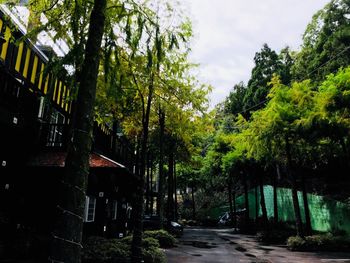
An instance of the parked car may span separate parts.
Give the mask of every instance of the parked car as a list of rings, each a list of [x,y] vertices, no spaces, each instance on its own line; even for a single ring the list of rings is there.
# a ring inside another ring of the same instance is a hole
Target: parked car
[[[218,224],[220,226],[229,226],[231,224],[230,221],[230,214],[232,214],[228,211],[226,211],[219,217]],[[236,212],[235,216],[236,216],[237,223],[239,222],[241,217],[244,216],[246,209],[244,208],[245,209],[240,209],[236,210]]]
[[[170,225],[166,225],[168,226],[166,228],[168,232],[177,237],[178,237],[182,236],[183,232],[183,225],[179,223],[174,221],[170,221]]]
[[[160,229],[160,220],[159,216],[150,215],[146,215],[144,216],[143,225],[145,230],[155,230]],[[175,221],[170,221],[169,225],[167,222],[167,220],[165,217],[164,222],[165,230],[166,230],[170,233],[176,236],[181,236],[183,233],[183,225]]]

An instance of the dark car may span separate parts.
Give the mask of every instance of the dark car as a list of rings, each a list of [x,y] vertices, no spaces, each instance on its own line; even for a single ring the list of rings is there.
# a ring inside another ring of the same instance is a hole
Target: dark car
[[[167,231],[172,234],[176,236],[176,237],[180,237],[183,233],[183,225],[182,225],[179,223],[174,221],[170,221],[170,225],[167,225]]]
[[[143,221],[143,228],[146,230],[155,230],[160,229],[160,220],[159,216],[149,215],[145,215]],[[175,221],[170,221],[168,225],[168,223],[166,217],[164,220],[164,225],[166,230],[170,233],[176,236],[181,236],[183,232],[183,227],[182,225]]]

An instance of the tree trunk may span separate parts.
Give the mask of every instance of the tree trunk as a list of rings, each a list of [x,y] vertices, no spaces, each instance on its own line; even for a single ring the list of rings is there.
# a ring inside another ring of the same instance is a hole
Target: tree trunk
[[[255,193],[255,217],[256,223],[258,222],[259,214],[259,204],[258,189],[258,185],[256,181],[256,186],[254,187]]]
[[[133,173],[137,176],[141,175],[140,174],[140,140],[139,136],[137,136],[135,142],[135,148],[134,153],[135,151],[134,160],[135,160],[134,165],[134,169]]]
[[[311,219],[310,215],[310,211],[308,201],[306,185],[305,180],[305,176],[303,173],[302,178],[302,188],[303,186],[302,192],[303,196],[303,200],[305,215],[305,234],[307,235],[311,235],[312,233]]]
[[[233,224],[233,219],[235,216],[233,209],[232,191],[232,176],[230,172],[228,180],[228,197],[230,212],[230,226],[234,225]]]
[[[250,220],[249,211],[249,202],[248,189],[247,174],[245,173],[243,173],[243,185],[244,189],[245,203],[245,209],[246,207],[245,216],[245,221],[246,225],[248,225]]]
[[[273,175],[273,197],[274,215],[274,223],[277,224],[278,222],[278,206],[277,189],[277,180],[279,176],[280,171],[279,170],[279,166],[277,163],[276,168],[276,173],[274,177]]]
[[[340,140],[340,142],[345,158],[345,164],[348,169],[350,165],[350,158],[349,151],[347,147],[346,142],[344,137],[343,136]]]
[[[268,221],[266,205],[264,192],[264,188],[262,175],[260,175],[259,178],[260,197],[260,203],[262,211],[263,228],[266,230]]]
[[[298,198],[297,191],[297,187],[296,176],[293,169],[289,142],[287,136],[285,139],[286,145],[287,165],[288,165],[289,175],[291,179],[292,185],[292,194],[293,204],[296,222],[297,235],[303,237],[302,221],[301,216]]]
[[[194,192],[194,188],[193,184],[191,188],[192,204],[192,219],[195,220],[196,218],[196,210],[195,201]]]
[[[69,146],[65,164],[65,168],[60,186],[60,193],[57,208],[58,213],[52,234],[51,252],[49,261],[54,262],[76,263],[81,262],[81,258],[83,220],[87,182],[87,178],[89,173],[89,158],[92,145],[93,117],[93,111],[95,100],[97,79],[99,64],[99,51],[104,30],[106,4],[106,0],[95,0],[93,9],[91,14],[88,34],[88,38],[85,51],[85,57],[82,69],[82,76],[77,99],[77,105],[73,130],[73,137]]]
[[[237,214],[236,199],[236,193],[237,192],[233,191],[233,198],[232,196],[233,202],[233,226],[235,229],[236,231],[237,225]]]
[[[149,152],[147,152],[146,157],[147,162],[146,175],[146,206],[145,213],[148,214],[149,214],[150,208],[150,186],[149,188],[150,182],[150,175],[149,158]]]
[[[143,115],[142,122],[143,128],[142,130],[143,134],[142,138],[140,159],[141,163],[140,168],[140,174],[138,179],[136,200],[134,209],[135,213],[133,236],[131,250],[132,255],[131,258],[133,263],[138,263],[142,262],[142,234],[143,228],[144,192],[145,176],[146,158],[148,138],[148,133],[149,121],[154,89],[154,76],[152,72],[150,83],[148,90],[147,105]]]
[[[164,145],[163,145],[165,126],[165,113],[159,106],[159,113],[158,113],[160,129],[159,144],[159,176],[158,181],[159,179],[158,186],[158,191],[157,212],[159,216],[161,229],[162,227],[163,229],[164,217],[164,172],[163,168],[164,164]]]
[[[174,174],[174,198],[175,196],[174,205],[174,218],[176,222],[178,219],[178,209],[177,192],[177,186],[176,169],[176,162],[174,159],[174,170],[173,168]]]
[[[170,221],[174,219],[174,204],[173,193],[174,185],[173,170],[174,156],[172,148],[169,153],[168,160],[168,194],[167,205],[167,209],[168,215],[167,213],[168,224],[170,224]]]
[[[151,153],[150,158],[150,190],[151,194],[150,207],[150,212],[152,216],[153,214],[153,208],[154,204],[153,191],[154,193],[153,188],[153,157]]]

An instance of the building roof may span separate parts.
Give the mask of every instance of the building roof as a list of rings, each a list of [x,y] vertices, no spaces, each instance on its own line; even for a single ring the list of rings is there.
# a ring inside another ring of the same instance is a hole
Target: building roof
[[[47,30],[39,33],[37,37],[37,42],[35,43],[28,39],[25,40],[32,44],[32,49],[34,49],[43,59],[46,63],[49,60],[45,53],[38,47],[42,47],[49,46],[55,53],[59,57],[65,56],[68,52],[69,48],[67,42],[60,38],[55,39],[56,31],[47,31]],[[11,6],[4,4],[0,4],[0,11],[10,18],[12,22],[24,36],[27,32],[27,27],[30,13],[28,9],[25,5],[21,5]],[[44,14],[41,14],[40,20],[43,24],[47,23],[47,19]]]
[[[28,163],[28,166],[33,167],[64,167],[65,165],[65,161],[67,154],[67,152],[41,152],[30,159]],[[96,153],[91,153],[90,156],[90,168],[126,168],[123,165],[100,154]]]

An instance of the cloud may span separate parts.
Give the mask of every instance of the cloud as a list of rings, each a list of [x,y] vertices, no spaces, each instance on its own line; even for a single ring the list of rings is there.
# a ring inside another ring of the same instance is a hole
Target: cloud
[[[277,51],[288,45],[293,49],[298,49],[302,41],[302,35],[308,22],[310,22],[313,14],[324,6],[329,1],[325,0],[231,0],[184,0],[185,5],[189,8],[189,14],[193,22],[195,36],[193,41],[191,59],[195,62],[200,63],[200,80],[213,85],[214,89],[211,96],[211,105],[213,106],[224,99],[234,85],[240,81],[248,81],[252,69],[255,52],[259,51],[264,43],[268,43],[270,47]]]

